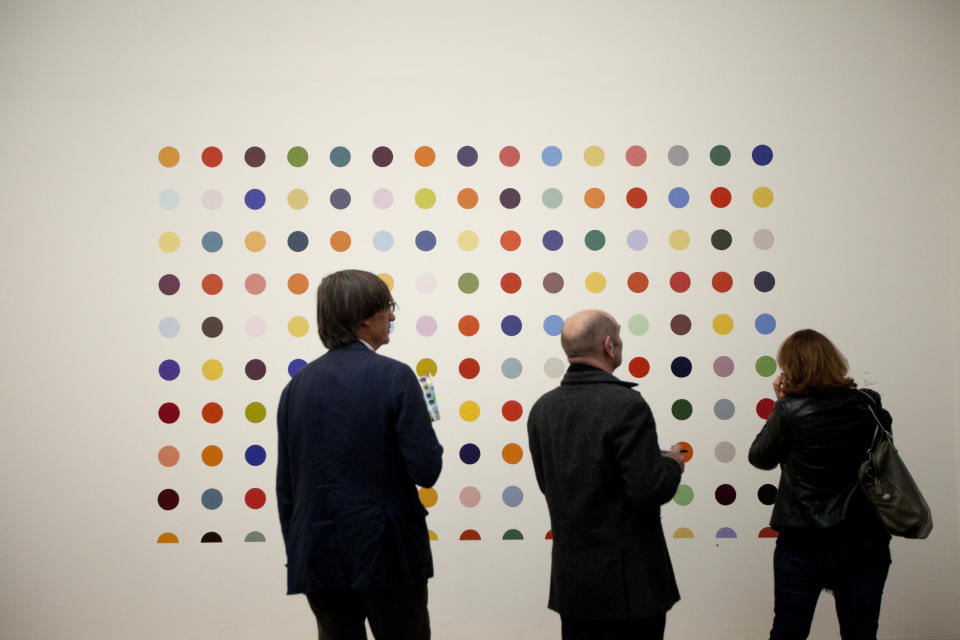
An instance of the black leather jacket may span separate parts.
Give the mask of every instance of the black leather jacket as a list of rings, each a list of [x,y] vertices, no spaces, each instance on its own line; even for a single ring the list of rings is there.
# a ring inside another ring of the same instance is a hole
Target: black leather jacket
[[[774,410],[751,446],[749,453],[749,463],[761,469],[772,469],[780,464],[781,478],[770,522],[773,529],[826,529],[842,523],[888,537],[857,486],[857,473],[871,443],[876,424],[867,407],[869,401],[864,392],[874,400],[874,411],[888,429],[893,421],[890,414],[880,407],[880,396],[872,390],[843,389],[834,391],[787,396],[776,403]]]

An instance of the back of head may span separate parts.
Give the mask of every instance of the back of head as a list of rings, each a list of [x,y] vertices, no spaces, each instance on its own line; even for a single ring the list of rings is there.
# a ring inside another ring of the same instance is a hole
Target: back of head
[[[603,347],[605,338],[610,336],[616,344],[619,328],[615,320],[604,312],[591,310],[578,312],[569,317],[564,323],[561,333],[561,345],[566,355],[568,360],[603,355]]]
[[[335,349],[357,341],[356,332],[362,321],[389,307],[393,301],[389,289],[384,281],[375,274],[365,271],[352,269],[335,272],[324,277],[317,289],[317,328],[322,343],[329,349]]]
[[[780,346],[777,358],[779,365],[785,376],[784,393],[789,394],[801,394],[818,391],[855,388],[856,384],[848,375],[848,361],[826,336],[812,329],[804,329],[791,334]]]

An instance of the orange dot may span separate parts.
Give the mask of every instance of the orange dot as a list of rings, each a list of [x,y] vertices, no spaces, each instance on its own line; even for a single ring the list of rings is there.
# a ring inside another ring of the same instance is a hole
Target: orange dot
[[[414,156],[417,164],[422,167],[427,167],[432,165],[435,161],[436,155],[433,149],[428,146],[420,146],[415,152]]]
[[[351,237],[346,231],[337,231],[330,237],[330,244],[333,249],[338,252],[344,252],[348,250],[351,245]]]
[[[471,209],[477,205],[478,201],[478,194],[473,188],[465,188],[458,193],[457,200],[460,206],[465,209]]]
[[[523,458],[523,449],[518,443],[509,443],[502,449],[502,456],[505,462],[509,464],[516,464]]]
[[[519,248],[521,241],[521,236],[515,231],[509,230],[501,234],[500,243],[503,248],[508,251],[513,251]]]
[[[205,422],[213,424],[220,421],[223,416],[223,409],[219,403],[211,402],[204,405],[202,409],[202,416]]]
[[[266,244],[266,238],[260,231],[252,231],[245,236],[245,245],[250,252],[257,252],[263,250]]]
[[[170,146],[162,148],[158,154],[158,159],[161,165],[165,167],[172,167],[178,164],[180,157],[179,151],[175,148]]]
[[[635,293],[640,293],[644,291],[648,288],[649,282],[648,278],[643,272],[634,272],[629,275],[627,284],[630,290]]]
[[[209,466],[218,466],[222,461],[223,457],[223,453],[221,449],[214,445],[209,445],[202,450],[201,457],[203,462]]]
[[[474,336],[479,330],[479,322],[477,318],[471,315],[465,315],[460,320],[458,324],[459,331],[465,336]]]
[[[590,188],[585,192],[584,197],[585,204],[592,209],[600,208],[604,204],[605,198],[604,192],[598,188]]]
[[[295,273],[288,278],[288,289],[293,293],[297,295],[305,293],[309,287],[309,280],[303,273]]]
[[[221,277],[216,274],[207,274],[202,280],[202,288],[204,292],[210,295],[216,295],[223,289],[223,281]]]
[[[693,448],[691,444],[687,442],[682,441],[677,443],[687,452],[681,454],[684,462],[685,463],[689,462],[693,455]]]

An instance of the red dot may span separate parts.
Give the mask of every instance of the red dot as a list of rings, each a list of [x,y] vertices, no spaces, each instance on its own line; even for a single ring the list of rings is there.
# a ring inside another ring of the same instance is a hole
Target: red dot
[[[465,336],[474,336],[479,330],[479,322],[477,318],[471,315],[465,315],[459,320],[458,327],[461,334]]]
[[[223,408],[217,403],[211,402],[204,405],[202,409],[202,418],[208,423],[217,423],[223,418]]]
[[[630,290],[635,293],[640,293],[648,289],[649,281],[646,275],[641,272],[634,272],[629,275],[627,284]]]
[[[465,358],[460,362],[459,371],[461,376],[466,379],[473,379],[478,375],[480,370],[479,363],[474,358]]]
[[[179,419],[180,413],[179,407],[176,404],[168,402],[161,405],[158,412],[159,419],[166,424],[171,424],[175,422]]]
[[[202,153],[202,160],[203,164],[209,167],[217,167],[222,161],[223,155],[220,149],[214,146],[211,146],[204,149]]]
[[[733,285],[732,277],[729,273],[721,271],[713,275],[712,282],[713,288],[718,292],[724,293],[729,291]]]
[[[204,292],[210,295],[216,295],[222,290],[223,286],[222,278],[216,274],[207,274],[202,281],[202,288]]]
[[[635,357],[630,362],[628,368],[631,375],[637,378],[643,378],[650,372],[650,365],[646,358],[642,357]]]
[[[254,488],[247,491],[245,495],[245,502],[248,507],[252,509],[258,509],[264,506],[266,501],[266,495],[264,491],[258,488]]]
[[[551,540],[553,539],[552,528],[550,531],[549,529],[545,536],[545,540]]]
[[[503,291],[510,294],[516,293],[521,288],[522,282],[520,277],[515,273],[510,272],[503,275],[501,279],[500,285]]]
[[[681,293],[687,291],[691,284],[690,276],[684,272],[676,272],[670,276],[670,287],[676,292]]]
[[[711,193],[710,199],[714,207],[723,208],[730,204],[732,197],[730,191],[723,187],[716,187]]]
[[[506,146],[501,149],[499,156],[500,161],[504,166],[511,167],[515,166],[520,161],[520,153],[514,146]]]
[[[467,529],[462,532],[459,539],[462,541],[476,541],[481,540],[480,534],[475,530],[471,529]]]
[[[520,247],[521,241],[521,236],[515,231],[509,230],[501,234],[500,243],[503,248],[508,251],[513,251]]]
[[[766,420],[771,414],[774,408],[775,401],[769,398],[764,398],[759,401],[756,406],[756,410],[757,414],[761,419]]]
[[[512,422],[518,420],[522,417],[523,411],[522,405],[519,402],[511,400],[504,403],[502,410],[502,414],[505,419]]]
[[[626,195],[626,200],[629,206],[635,209],[641,208],[647,203],[647,195],[644,189],[636,187],[629,190]]]

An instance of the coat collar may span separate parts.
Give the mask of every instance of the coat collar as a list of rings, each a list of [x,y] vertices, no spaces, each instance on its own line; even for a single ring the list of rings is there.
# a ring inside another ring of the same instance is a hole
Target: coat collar
[[[612,375],[602,370],[591,367],[591,368],[584,370],[583,369],[566,372],[561,382],[561,386],[583,384],[594,384],[601,383],[616,384],[628,387],[636,387],[637,383],[621,380]]]

